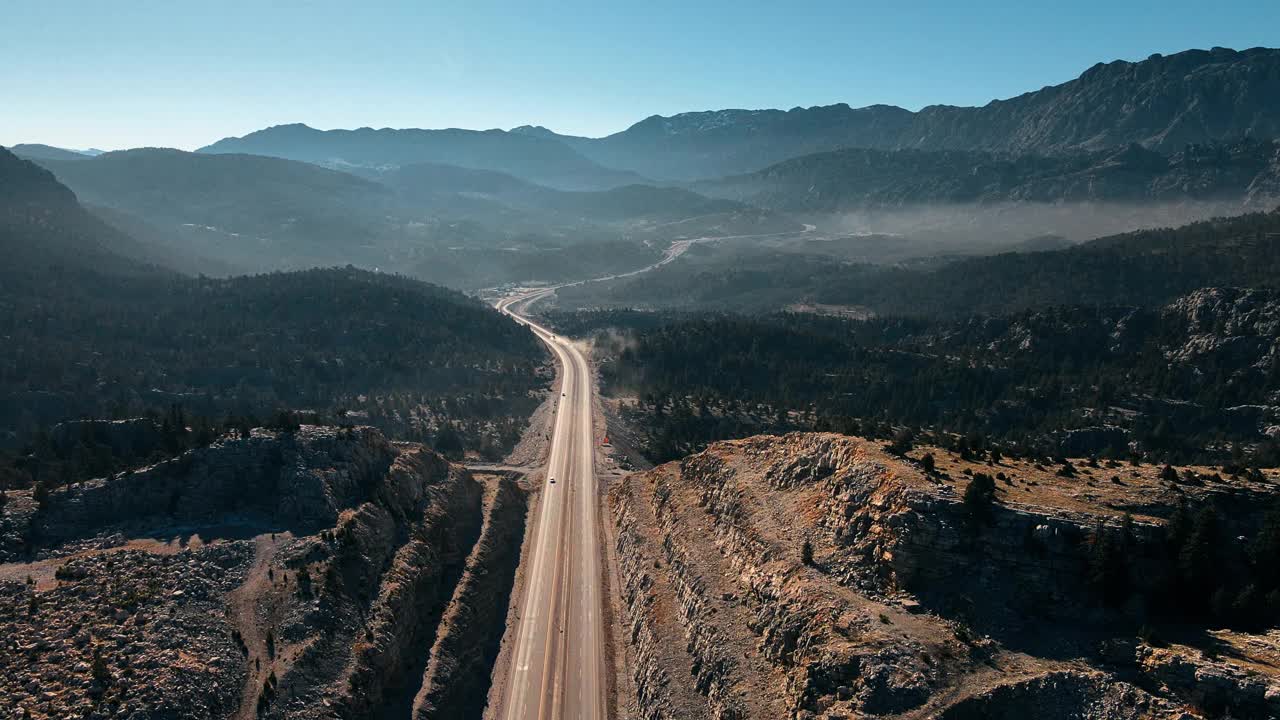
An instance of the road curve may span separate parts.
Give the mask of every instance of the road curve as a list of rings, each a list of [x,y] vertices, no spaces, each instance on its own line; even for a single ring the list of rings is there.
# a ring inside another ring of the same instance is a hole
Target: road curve
[[[593,384],[586,359],[574,345],[521,314],[529,304],[555,291],[548,288],[504,298],[496,304],[497,309],[528,325],[554,353],[561,368],[561,382],[547,471],[526,567],[524,594],[519,605],[506,688],[503,692],[502,717],[511,720],[603,720],[607,717],[600,557],[593,421]]]

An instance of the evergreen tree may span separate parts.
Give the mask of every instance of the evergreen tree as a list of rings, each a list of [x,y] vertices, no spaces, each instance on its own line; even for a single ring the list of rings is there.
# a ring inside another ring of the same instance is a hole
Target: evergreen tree
[[[442,455],[452,460],[462,459],[465,449],[462,437],[452,423],[445,423],[440,428],[434,441],[434,449]]]
[[[1089,582],[1105,604],[1111,607],[1119,607],[1129,596],[1131,587],[1129,559],[1133,544],[1132,519],[1127,513],[1118,532],[1107,529],[1100,521],[1094,533],[1089,562]]]
[[[975,527],[990,522],[992,514],[992,507],[995,497],[995,483],[993,478],[985,473],[975,473],[970,481],[963,495],[963,506],[968,517]]]
[[[1179,569],[1184,590],[1187,594],[1188,604],[1193,610],[1204,610],[1213,594],[1222,589],[1219,544],[1220,521],[1216,509],[1211,505],[1206,505],[1197,514],[1179,554]]]

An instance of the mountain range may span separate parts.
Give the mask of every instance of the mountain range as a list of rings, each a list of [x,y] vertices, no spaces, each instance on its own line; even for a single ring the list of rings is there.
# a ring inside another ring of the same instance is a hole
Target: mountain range
[[[47,168],[85,204],[66,215],[126,257],[189,272],[220,274],[343,264],[399,269],[459,288],[624,272],[650,263],[671,240],[793,232],[802,226],[791,212],[819,224],[823,213],[923,205],[990,205],[1014,203],[1035,209],[1081,201],[1160,209],[1171,204],[1213,204],[1178,216],[1183,221],[1241,209],[1270,209],[1280,191],[1280,50],[1219,48],[1096,65],[1074,80],[978,108],[931,106],[917,112],[881,105],[855,109],[844,105],[792,110],[725,110],[652,117],[605,139],[571,137],[533,126],[502,130],[319,130],[302,125],[283,125],[219,141],[196,152],[149,148],[100,154],[26,144],[14,152]],[[1065,234],[1056,215],[1001,243]],[[845,227],[833,215],[828,230],[895,234],[897,229]],[[1150,226],[1139,219],[1094,234]],[[915,251],[888,254],[900,258],[924,257]],[[926,254],[956,253],[941,246]]]
[[[1270,141],[1280,135],[1280,50],[1261,48],[1239,51],[1216,48],[1095,65],[1076,79],[980,107],[928,106],[917,112],[886,105],[852,108],[845,104],[789,110],[715,110],[650,117],[603,139],[561,135],[540,126],[521,126],[508,131],[370,129],[321,131],[302,125],[279,126],[212,144],[201,153],[241,152],[275,156],[367,173],[423,163],[505,173],[528,182],[563,189],[610,189],[654,178],[673,184],[701,179],[693,190],[783,210],[824,211],[851,207],[931,202],[1107,200],[1137,201],[1234,196],[1265,199],[1275,194],[1279,162]]]
[[[665,247],[662,225],[684,220],[681,230],[723,233],[799,229],[799,225],[728,199],[713,199],[682,188],[627,185],[599,191],[567,191],[544,186],[497,171],[427,163],[377,170],[370,168],[337,170],[310,163],[260,155],[192,153],[169,149],[145,148],[74,159],[33,159],[73,192],[99,225],[147,244],[147,252],[132,253],[184,272],[221,276],[240,273],[334,265],[392,268],[450,286],[471,289],[514,280],[570,277],[630,270],[657,260],[657,247]]]
[[[1229,144],[1189,145],[1168,156],[1135,143],[1106,150],[1046,156],[1032,155],[1011,156],[983,151],[955,150],[884,150],[849,148],[793,158],[754,173],[693,185],[709,195],[729,197],[775,210],[806,212],[836,212],[859,208],[948,203],[1034,202],[1118,202],[1139,203],[1227,199],[1269,209],[1280,196],[1280,142],[1244,140]]]
[[[318,130],[299,123],[272,127],[237,138],[227,138],[197,150],[205,154],[242,153],[272,156],[342,168],[390,168],[419,163],[434,163],[507,173],[533,182],[570,190],[601,189],[644,181],[641,177],[631,172],[607,168],[595,163],[563,143],[550,139],[496,130],[481,131],[457,129],[428,130],[418,129],[394,129]]]
[[[544,139],[557,139],[600,164],[663,179],[691,180],[752,172],[792,157],[841,148],[956,150],[1043,154],[1096,150],[1135,143],[1169,154],[1190,143],[1232,142],[1247,137],[1266,139],[1280,137],[1280,49],[1257,48],[1241,51],[1217,48],[1151,56],[1144,61],[1099,63],[1071,81],[977,107],[929,106],[915,112],[884,104],[854,109],[844,104],[788,110],[718,110],[649,117],[621,132],[600,139],[558,135],[544,128],[523,126],[511,132]]]

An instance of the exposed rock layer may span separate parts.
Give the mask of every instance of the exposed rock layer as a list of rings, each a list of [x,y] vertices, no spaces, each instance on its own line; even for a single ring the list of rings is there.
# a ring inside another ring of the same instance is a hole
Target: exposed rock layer
[[[1058,478],[1006,460],[1001,472],[1014,476],[1000,490],[991,522],[975,533],[961,501],[967,475],[960,472],[963,462],[927,476],[911,461],[884,453],[877,445],[837,435],[796,434],[711,445],[705,452],[628,478],[610,496],[629,630],[628,636],[637,716],[644,718],[1086,717],[1086,718],[1180,717],[1182,713],[1209,714],[1223,696],[1234,698],[1227,706],[1261,717],[1279,710],[1280,676],[1259,670],[1265,662],[1231,662],[1215,672],[1197,651],[1181,644],[1157,652],[1131,638],[1127,645],[1106,644],[1125,620],[1101,610],[1085,593],[1088,543],[1081,542],[1099,523],[1115,525],[1128,509],[1137,519],[1134,542],[1150,542],[1176,503],[1174,491],[1156,488],[1155,468],[1130,469],[1123,484],[1102,487],[1088,470],[1077,479]],[[1213,501],[1227,507],[1257,506],[1276,496],[1272,484],[1238,480],[1180,490],[1193,503]],[[1274,657],[1275,638],[1246,636],[1254,646],[1239,657]],[[1197,688],[1197,678],[1213,677],[1222,688],[1215,696]],[[1218,639],[1245,648],[1244,636]],[[812,561],[802,562],[806,542],[812,547]]]
[[[481,710],[466,698],[483,697],[524,531],[524,494],[507,479],[475,480],[467,471],[416,445],[390,443],[375,430],[305,427],[293,434],[256,430],[249,439],[227,439],[131,474],[57,491],[40,507],[26,494],[12,494],[1,519],[19,561],[0,565],[0,600],[6,652],[0,653],[0,704],[40,718],[136,717],[149,718],[363,718],[409,715],[420,693],[441,710],[420,717],[478,717]]]

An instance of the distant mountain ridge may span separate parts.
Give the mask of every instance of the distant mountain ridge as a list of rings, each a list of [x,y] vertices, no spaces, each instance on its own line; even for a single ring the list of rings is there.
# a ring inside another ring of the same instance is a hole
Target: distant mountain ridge
[[[347,166],[388,169],[418,163],[433,163],[506,173],[528,181],[568,190],[603,189],[642,182],[643,178],[632,172],[605,168],[557,140],[495,130],[482,131],[458,129],[427,130],[419,129],[394,129],[318,130],[302,124],[274,126],[239,138],[226,138],[196,151],[205,154],[240,153],[272,156],[340,168]]]
[[[624,185],[607,190],[569,191],[538,185],[498,171],[422,163],[381,170],[346,172],[306,162],[259,155],[193,153],[170,149],[142,148],[76,160],[43,160],[38,163],[52,172],[101,220],[158,251],[151,261],[191,274],[218,275],[350,264],[368,268],[397,268],[440,283],[469,289],[500,284],[513,278],[573,278],[575,273],[600,275],[638,268],[656,259],[661,238],[681,231],[714,232],[719,228],[773,228],[788,222],[730,200],[709,198],[681,188]],[[662,231],[666,223],[694,219],[693,225]]]
[[[956,150],[1043,154],[1097,150],[1134,143],[1169,154],[1191,143],[1233,142],[1243,138],[1270,139],[1280,137],[1280,49],[1258,48],[1241,51],[1218,48],[1152,56],[1140,62],[1117,61],[1093,66],[1076,79],[980,107],[930,106],[915,112],[884,104],[852,109],[845,104],[789,110],[722,110],[649,117],[621,132],[602,138],[565,137],[537,127],[517,127],[512,133],[558,139],[601,164],[664,179],[688,180],[751,172],[792,157],[841,148]]]
[[[430,206],[443,201],[456,204],[461,197],[498,203],[510,208],[549,213],[549,219],[560,216],[606,222],[657,218],[674,219],[699,215],[744,210],[740,203],[731,200],[709,198],[685,189],[635,184],[596,191],[565,191],[534,184],[504,173],[428,163],[421,163],[401,167],[384,173],[379,180],[398,192],[404,200],[420,205]]]
[[[66,149],[43,144],[18,144],[11,147],[10,151],[15,155],[24,159],[35,160],[79,160],[88,159],[102,153],[96,150],[84,151]]]
[[[253,269],[273,269],[374,262],[366,247],[380,237],[395,204],[392,191],[374,181],[307,163],[254,155],[205,155],[170,149],[146,148],[108,153],[79,161],[41,161],[85,203],[129,214],[169,233],[172,246],[238,267]]]
[[[1185,200],[1240,200],[1243,204],[1270,209],[1280,197],[1280,142],[1246,140],[1230,144],[1190,145],[1168,156],[1135,144],[1116,149],[1051,156],[1008,156],[982,151],[841,149],[787,160],[755,173],[695,185],[703,193],[736,199],[774,210],[812,212],[835,212],[861,208],[949,203],[1030,202],[1175,202]]]

